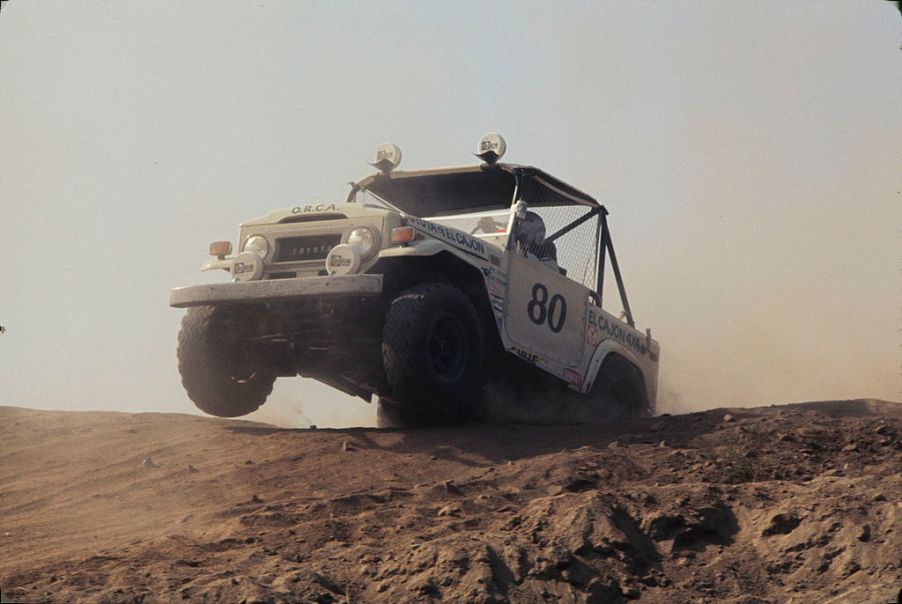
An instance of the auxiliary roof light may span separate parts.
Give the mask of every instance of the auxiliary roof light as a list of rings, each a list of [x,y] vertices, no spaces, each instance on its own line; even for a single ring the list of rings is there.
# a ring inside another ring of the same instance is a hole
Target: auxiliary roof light
[[[401,151],[399,147],[391,143],[384,143],[377,148],[374,160],[370,165],[376,168],[385,174],[389,174],[393,170],[400,164],[401,158]]]
[[[494,132],[490,132],[482,137],[479,141],[475,155],[488,164],[495,164],[504,154],[506,150],[506,142],[500,135]]]

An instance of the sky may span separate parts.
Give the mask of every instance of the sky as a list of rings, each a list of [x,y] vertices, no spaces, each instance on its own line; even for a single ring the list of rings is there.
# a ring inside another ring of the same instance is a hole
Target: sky
[[[46,409],[195,412],[179,381],[174,353],[182,311],[167,307],[171,287],[228,279],[225,274],[200,273],[210,240],[235,239],[238,223],[281,207],[345,199],[348,182],[365,176],[374,148],[387,140],[402,147],[405,169],[470,164],[477,140],[495,130],[508,140],[507,161],[539,166],[604,202],[637,326],[650,329],[661,344],[661,411],[865,397],[902,401],[902,22],[895,4],[879,0],[807,2],[383,2],[8,0],[0,10],[0,236],[6,254],[0,269],[0,376],[0,403]],[[294,425],[372,425],[375,407],[310,381],[280,378],[273,396],[251,419]]]

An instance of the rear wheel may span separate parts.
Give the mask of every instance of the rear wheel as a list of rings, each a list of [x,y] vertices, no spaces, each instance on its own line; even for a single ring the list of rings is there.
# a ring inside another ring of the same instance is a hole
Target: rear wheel
[[[652,415],[652,411],[649,406],[641,374],[639,370],[631,363],[619,355],[611,354],[603,362],[591,391],[590,396],[594,412],[607,417],[622,418],[648,417]]]
[[[481,383],[484,358],[484,340],[481,326],[474,308],[467,297],[456,287],[443,283],[429,283],[415,286],[401,293],[392,303],[386,316],[382,345],[383,365],[392,396],[387,407],[406,423],[420,419],[425,421],[457,418],[466,404],[475,398]]]
[[[190,307],[183,319],[178,339],[178,365],[183,385],[191,399],[199,409],[209,414],[222,417],[236,417],[248,414],[260,407],[272,391],[275,375],[260,363],[249,350],[234,318],[224,309],[210,306]]]

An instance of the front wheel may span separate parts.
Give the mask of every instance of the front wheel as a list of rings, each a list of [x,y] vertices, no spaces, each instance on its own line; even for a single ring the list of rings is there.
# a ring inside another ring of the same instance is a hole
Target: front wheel
[[[438,420],[458,417],[462,409],[476,397],[481,382],[484,359],[484,340],[480,322],[473,306],[467,297],[456,287],[443,283],[428,283],[415,286],[401,293],[392,303],[386,316],[382,346],[383,364],[387,380],[392,392],[392,401],[404,416]]]
[[[198,408],[209,414],[221,417],[237,417],[253,412],[263,404],[272,390],[275,379],[274,373],[266,369],[250,352],[234,318],[224,309],[210,306],[190,307],[183,319],[178,339],[178,366],[182,382],[189,396]]]

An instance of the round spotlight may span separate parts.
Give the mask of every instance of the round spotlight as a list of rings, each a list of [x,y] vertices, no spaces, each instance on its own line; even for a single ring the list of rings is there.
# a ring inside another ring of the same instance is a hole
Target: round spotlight
[[[361,263],[361,257],[353,247],[349,244],[339,244],[331,249],[326,259],[326,269],[329,275],[343,275],[354,274],[359,270]]]
[[[379,169],[382,173],[388,174],[396,168],[400,164],[401,158],[401,151],[399,147],[391,143],[384,143],[378,147],[375,154],[374,161],[369,164]]]
[[[503,156],[506,150],[506,142],[500,135],[494,132],[490,132],[482,137],[477,147],[476,156],[480,158],[485,162],[489,164],[494,164]]]

